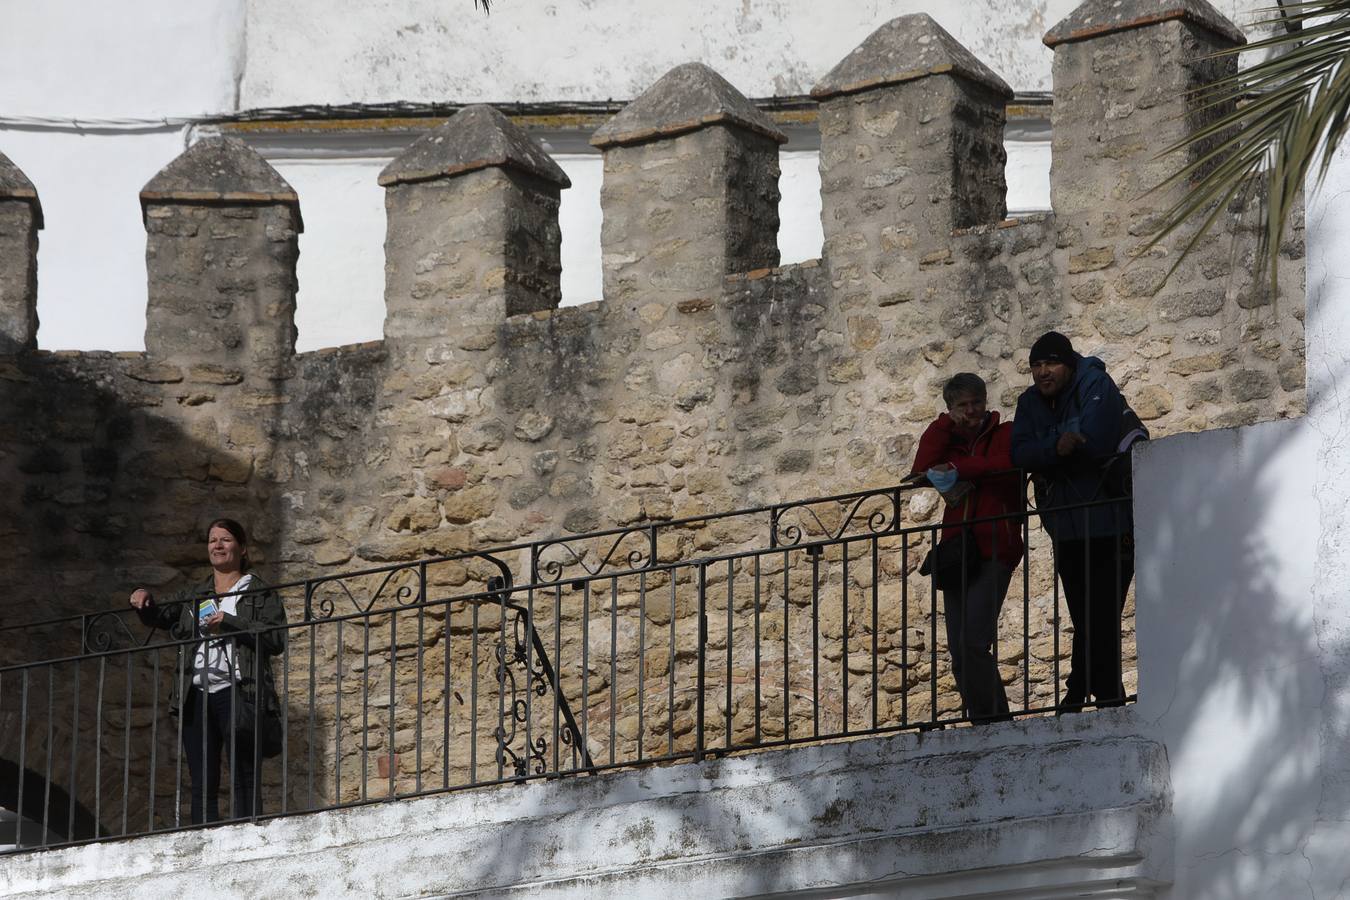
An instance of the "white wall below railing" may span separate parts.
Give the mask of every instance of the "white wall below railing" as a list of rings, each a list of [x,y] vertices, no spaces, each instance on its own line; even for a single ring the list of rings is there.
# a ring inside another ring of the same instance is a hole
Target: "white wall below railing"
[[[212,897],[300,896],[422,897],[426,896],[624,898],[775,896],[949,898],[994,896],[1023,890],[1028,897],[1151,897],[1169,876],[1166,757],[1158,744],[1132,737],[1132,709],[756,753],[736,758],[492,788],[241,825],[15,856],[0,864],[0,894],[14,898],[134,896],[138,900],[195,896],[209,883]]]

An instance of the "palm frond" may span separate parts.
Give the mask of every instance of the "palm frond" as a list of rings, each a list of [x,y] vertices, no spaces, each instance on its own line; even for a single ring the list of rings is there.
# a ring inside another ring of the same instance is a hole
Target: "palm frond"
[[[1212,119],[1180,142],[1163,150],[1160,156],[1184,153],[1190,157],[1184,166],[1152,190],[1156,191],[1186,183],[1186,192],[1164,213],[1145,250],[1177,234],[1188,225],[1199,223],[1172,266],[1173,271],[1217,221],[1221,210],[1255,195],[1258,200],[1257,261],[1258,275],[1269,274],[1272,291],[1278,293],[1278,258],[1290,217],[1306,179],[1313,173],[1315,185],[1320,183],[1350,123],[1350,0],[1280,1],[1276,18],[1261,24],[1283,26],[1283,30],[1219,56],[1274,51],[1271,57],[1197,90],[1191,97],[1193,111]]]

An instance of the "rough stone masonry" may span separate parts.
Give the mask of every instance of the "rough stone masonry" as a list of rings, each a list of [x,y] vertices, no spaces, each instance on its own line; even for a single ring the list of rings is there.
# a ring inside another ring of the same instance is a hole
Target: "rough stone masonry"
[[[1145,192],[1185,162],[1155,152],[1204,120],[1189,90],[1224,71],[1210,54],[1243,38],[1202,0],[1155,5],[1090,0],[1045,37],[1055,53],[1053,215],[1005,222],[1002,134],[1008,86],[924,14],[887,22],[819,82],[824,249],[821,260],[777,269],[777,127],[719,75],[698,63],[675,68],[594,135],[604,154],[604,301],[560,310],[558,198],[568,179],[534,141],[493,108],[471,106],[416,143],[381,175],[388,206],[386,328],[382,342],[295,354],[293,321],[301,198],[259,156],[234,138],[204,139],[171,163],[142,191],[150,292],[145,353],[46,353],[35,349],[36,246],[42,211],[30,182],[0,155],[0,461],[0,563],[5,623],[121,606],[133,585],[171,591],[203,566],[202,526],[223,513],[251,525],[259,568],[276,581],[896,483],[908,470],[916,437],[940,408],[939,384],[955,370],[983,373],[994,406],[1008,412],[1027,380],[1026,347],[1050,326],[1102,357],[1154,434],[1222,427],[1304,412],[1301,231],[1285,246],[1279,302],[1250,274],[1253,237],[1237,209],[1166,283],[1162,277],[1187,234],[1143,251],[1151,225],[1181,188]],[[465,701],[436,686],[448,666],[471,666],[467,636],[499,627],[490,616],[414,639],[386,621],[296,638],[289,663],[301,679],[310,646],[325,664],[374,643],[366,679],[398,689],[378,729],[320,710],[324,732],[349,739],[310,745],[336,777],[287,786],[295,804],[346,797],[379,756],[423,746],[418,717]],[[588,738],[596,755],[667,738],[639,732],[631,673],[673,677],[670,663],[621,648],[610,658],[608,631],[568,636],[562,658],[588,648],[595,674],[582,714],[607,726]],[[1033,532],[1032,606],[1040,616],[1026,661],[1019,646],[1002,660],[1012,681],[1028,662],[1035,697],[1053,690],[1052,588],[1042,540]],[[663,562],[758,542],[763,532],[736,521],[679,532],[658,548]],[[101,749],[120,778],[123,728],[137,758],[148,755],[155,703],[138,681],[133,714],[104,722],[120,736]],[[888,661],[878,686],[883,709],[924,702],[929,657]],[[69,635],[42,629],[0,648],[0,663],[65,654]],[[447,729],[425,771],[396,766],[399,784],[471,765]],[[822,611],[825,635],[869,647],[871,625],[837,605]],[[493,569],[469,560],[437,570],[438,591],[478,591]],[[676,600],[642,609],[648,626],[687,633],[694,610]],[[689,698],[646,698],[683,741],[691,728]],[[0,707],[0,757],[19,759],[17,711]],[[882,620],[883,649],[906,627],[919,650],[932,622]],[[713,717],[738,734],[759,721],[740,699]],[[563,619],[609,612],[610,598],[569,599]],[[438,658],[417,695],[398,660]],[[917,494],[904,513],[914,523],[936,522],[937,502]],[[765,692],[764,707],[781,717],[792,686]],[[806,646],[800,616],[776,646]],[[614,601],[637,628],[630,586]],[[855,697],[825,697],[836,720]],[[942,708],[956,704],[942,661]],[[92,776],[74,786],[81,799],[94,793]],[[290,594],[293,622],[304,614],[303,598]],[[780,674],[792,650],[764,662]],[[763,602],[785,609],[787,588]]]

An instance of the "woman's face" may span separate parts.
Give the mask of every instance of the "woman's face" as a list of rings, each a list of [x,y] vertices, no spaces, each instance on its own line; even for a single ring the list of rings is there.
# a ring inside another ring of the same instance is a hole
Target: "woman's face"
[[[219,571],[228,572],[241,571],[245,552],[243,545],[224,527],[214,525],[208,533],[208,558],[213,568]]]

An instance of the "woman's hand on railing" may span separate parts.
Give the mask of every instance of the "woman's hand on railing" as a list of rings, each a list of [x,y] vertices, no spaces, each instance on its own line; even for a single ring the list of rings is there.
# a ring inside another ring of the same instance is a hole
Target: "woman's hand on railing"
[[[141,610],[154,606],[153,596],[147,589],[139,588],[132,592],[129,599],[130,604],[134,609]]]

